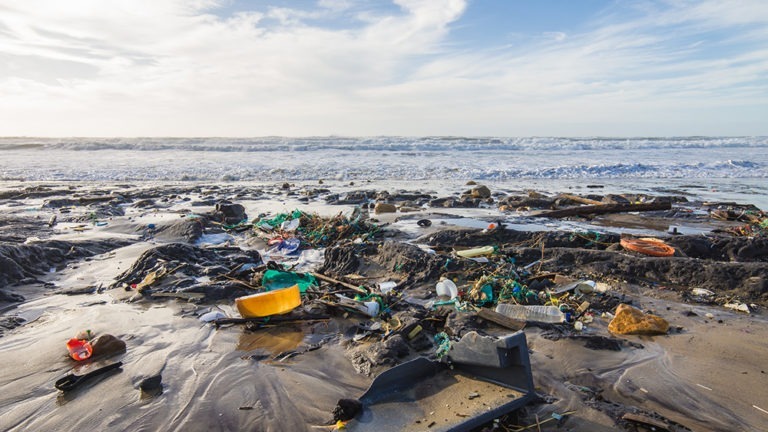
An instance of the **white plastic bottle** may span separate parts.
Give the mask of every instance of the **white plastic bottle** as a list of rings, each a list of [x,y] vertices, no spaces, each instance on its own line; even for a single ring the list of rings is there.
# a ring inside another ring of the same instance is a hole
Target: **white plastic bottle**
[[[526,321],[535,321],[549,323],[561,323],[565,321],[565,315],[557,306],[527,305],[505,304],[501,303],[496,306],[496,312],[511,318]]]

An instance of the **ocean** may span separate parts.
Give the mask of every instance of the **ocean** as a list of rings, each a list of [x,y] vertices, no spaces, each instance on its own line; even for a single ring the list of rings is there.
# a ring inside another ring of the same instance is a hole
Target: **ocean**
[[[12,137],[0,138],[0,180],[49,181],[235,181],[250,182],[331,180],[344,181],[478,181],[521,185],[530,184],[547,188],[598,183],[619,187],[640,186],[653,188],[690,186],[706,192],[721,192],[721,198],[746,195],[766,204],[768,169],[768,137],[577,138],[549,137],[505,138],[429,137],[331,137],[298,138],[276,137],[252,138],[44,138]]]

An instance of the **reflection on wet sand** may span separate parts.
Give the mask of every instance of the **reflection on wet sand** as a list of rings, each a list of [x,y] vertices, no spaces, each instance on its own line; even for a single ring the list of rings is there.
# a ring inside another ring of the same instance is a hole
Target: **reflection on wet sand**
[[[304,333],[299,326],[289,326],[287,327],[277,327],[264,329],[253,332],[249,331],[244,331],[239,337],[236,350],[248,352],[258,350],[267,350],[272,354],[276,354],[295,349],[300,345],[304,338]]]

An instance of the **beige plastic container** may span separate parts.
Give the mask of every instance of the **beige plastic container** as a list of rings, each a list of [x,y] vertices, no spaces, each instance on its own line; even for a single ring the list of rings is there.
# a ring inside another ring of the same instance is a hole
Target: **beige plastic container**
[[[458,251],[455,253],[459,256],[467,258],[472,258],[480,256],[492,254],[494,251],[494,246],[485,246],[483,247],[475,248]]]

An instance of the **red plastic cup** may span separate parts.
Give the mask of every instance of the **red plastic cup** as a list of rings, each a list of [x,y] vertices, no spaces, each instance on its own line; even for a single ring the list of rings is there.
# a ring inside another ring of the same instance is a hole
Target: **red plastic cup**
[[[71,338],[67,343],[67,348],[71,356],[74,360],[79,361],[85,360],[91,357],[92,353],[92,347],[88,341]]]

